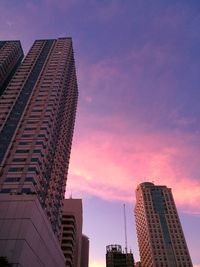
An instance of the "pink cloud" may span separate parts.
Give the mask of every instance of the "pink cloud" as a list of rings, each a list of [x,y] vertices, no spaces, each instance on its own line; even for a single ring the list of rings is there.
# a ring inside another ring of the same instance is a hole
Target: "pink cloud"
[[[69,189],[84,195],[95,195],[102,198],[110,200],[117,200],[133,202],[135,193],[134,192],[137,184],[147,180],[153,181],[157,184],[163,184],[172,188],[176,203],[186,211],[200,213],[199,205],[200,197],[200,183],[197,179],[194,171],[198,172],[200,161],[198,156],[199,152],[199,147],[192,145],[197,137],[192,135],[177,133],[150,133],[143,130],[129,131],[128,126],[122,121],[117,121],[115,117],[113,125],[113,130],[108,129],[100,130],[91,130],[91,133],[86,131],[82,137],[73,145],[68,182]],[[112,121],[110,117],[110,125],[112,125]],[[106,122],[109,124],[109,117]]]
[[[73,144],[72,156],[70,165],[69,186],[76,192],[86,195],[94,195],[111,200],[133,201],[137,184],[146,180],[152,180],[157,184],[164,184],[172,188],[177,205],[187,212],[200,213],[200,209],[197,204],[200,200],[199,163],[199,146],[198,132],[183,131],[195,123],[195,118],[182,116],[181,103],[170,105],[173,100],[177,81],[168,67],[164,72],[160,72],[164,64],[172,65],[181,60],[172,54],[168,46],[158,47],[148,44],[120,58],[107,59],[91,64],[83,60],[78,70],[80,86],[80,95],[84,105],[79,106],[78,119],[79,127],[77,137],[77,142]],[[103,115],[99,114],[98,109],[103,109],[109,104],[109,112]],[[93,104],[94,113],[90,113],[86,108]],[[165,121],[171,123],[170,127],[162,127]],[[161,126],[157,125],[157,121],[162,121]],[[128,66],[127,71],[121,66]],[[145,116],[141,117],[142,112],[146,112]],[[129,110],[129,113],[123,113],[124,110]],[[150,100],[143,103],[145,98]],[[152,81],[151,76],[157,78]],[[102,102],[99,106],[99,98]],[[140,102],[137,106],[138,97]],[[146,118],[150,118],[148,122]]]

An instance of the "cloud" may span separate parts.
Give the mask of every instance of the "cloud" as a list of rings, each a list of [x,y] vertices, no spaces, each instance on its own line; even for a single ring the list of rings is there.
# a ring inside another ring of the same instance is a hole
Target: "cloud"
[[[75,132],[75,141],[73,145],[68,185],[75,191],[85,195],[94,195],[109,200],[118,200],[134,202],[134,191],[138,183],[148,180],[154,180],[155,184],[164,184],[172,188],[176,203],[186,212],[199,214],[200,210],[197,204],[200,200],[199,157],[200,146],[199,141],[199,128],[198,119],[199,110],[191,87],[189,92],[186,79],[184,86],[182,82],[184,72],[179,72],[186,59],[167,45],[156,45],[151,43],[138,47],[122,57],[117,56],[103,59],[99,61],[90,63],[86,60],[82,60],[78,67],[80,95],[80,100],[78,110],[77,129],[78,133]],[[190,104],[190,109],[186,108]]]
[[[109,200],[117,200],[133,202],[137,184],[147,180],[153,181],[157,184],[163,184],[171,187],[176,201],[177,205],[188,212],[193,212],[200,213],[199,205],[200,197],[200,184],[198,172],[200,161],[198,156],[200,147],[196,146],[197,136],[181,133],[151,132],[146,132],[143,128],[134,132],[123,122],[114,118],[112,125],[112,118],[108,119],[104,123],[105,128],[101,128],[101,123],[99,120],[99,128],[83,132],[81,137],[73,144],[72,155],[70,165],[68,182],[69,188],[76,192],[86,195],[94,195]]]
[[[124,116],[135,127],[144,123],[148,126],[149,130],[156,128],[174,130],[176,129],[184,131],[199,131],[199,117],[200,113],[197,100],[198,98],[195,91],[196,89],[191,86],[191,76],[194,71],[187,71],[183,66],[190,64],[185,57],[180,54],[167,45],[163,46],[148,43],[143,46],[131,50],[121,56],[117,55],[102,59],[95,62],[90,62],[83,58],[79,61],[77,73],[80,91],[80,98],[79,103],[80,112],[87,112],[86,117],[90,113],[95,113],[97,117],[104,116],[111,114],[114,116]]]

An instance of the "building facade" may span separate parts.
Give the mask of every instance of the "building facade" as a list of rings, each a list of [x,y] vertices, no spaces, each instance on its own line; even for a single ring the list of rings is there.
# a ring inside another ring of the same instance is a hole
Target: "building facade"
[[[25,194],[35,194],[37,197],[51,224],[54,233],[58,236],[61,228],[61,216],[63,204],[71,147],[75,118],[77,104],[78,92],[72,42],[71,38],[58,38],[60,39],[42,40],[36,40],[22,63],[18,68],[0,99],[0,194],[16,195]]]
[[[23,57],[23,51],[21,46],[20,41],[0,41],[0,96],[3,93],[10,80],[14,74],[21,61]]]
[[[84,267],[81,265],[81,261],[82,239],[82,200],[80,199],[75,199],[69,198],[71,199],[65,199],[64,204],[64,206],[62,218],[61,241],[61,247],[63,251],[66,261],[66,267]]]
[[[142,267],[193,267],[191,260],[181,225],[176,208],[171,189],[164,186],[157,186],[150,182],[146,182],[139,185],[136,190],[136,199],[135,214],[137,234],[138,239],[141,262]]]
[[[42,208],[40,203],[36,195],[27,194],[17,195],[0,194],[0,257],[5,257],[8,261],[10,265],[8,266],[17,267],[65,267],[65,259],[58,240],[53,231],[50,223]]]
[[[89,265],[89,239],[86,235],[82,235],[82,239],[81,252],[81,267],[88,267]]]
[[[122,252],[122,247],[119,245],[108,245],[106,248],[106,267],[134,267],[134,260],[133,255],[130,251],[130,253],[126,253]]]

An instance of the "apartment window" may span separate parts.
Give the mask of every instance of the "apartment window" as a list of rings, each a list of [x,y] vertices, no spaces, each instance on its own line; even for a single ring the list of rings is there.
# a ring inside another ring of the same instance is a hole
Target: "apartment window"
[[[46,135],[44,134],[39,134],[38,137],[46,137]]]
[[[23,134],[22,137],[24,138],[28,138],[34,136],[31,134]]]
[[[37,140],[36,145],[43,145],[43,141],[38,141]]]
[[[1,189],[1,193],[8,193],[12,190],[11,189],[5,188],[6,189]]]
[[[23,149],[18,149],[20,150],[16,150],[16,153],[29,153],[29,152],[28,148],[27,150]]]
[[[20,177],[7,177],[5,180],[5,182],[19,182],[20,181]]]
[[[26,145],[31,144],[31,142],[19,142],[19,145]]]
[[[13,162],[25,162],[26,160],[26,158],[15,158],[14,157]]]
[[[41,153],[41,150],[40,149],[36,149],[32,151],[35,153]]]
[[[29,188],[23,188],[22,191],[22,193],[28,193],[26,194],[32,193],[31,189]]]
[[[33,172],[31,171],[36,172],[37,172],[37,168],[35,167],[30,167],[29,166],[28,171]]]
[[[31,158],[31,162],[39,162],[39,159],[37,158]]]
[[[11,169],[10,167],[8,171],[11,172],[16,172],[23,171],[23,167],[11,167]]]
[[[33,177],[26,177],[25,180],[25,182],[32,182],[35,186],[36,184],[36,182]]]

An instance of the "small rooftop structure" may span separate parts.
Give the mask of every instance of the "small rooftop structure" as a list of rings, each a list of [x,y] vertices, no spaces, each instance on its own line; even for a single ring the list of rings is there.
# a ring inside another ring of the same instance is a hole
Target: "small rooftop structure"
[[[113,244],[111,245],[106,246],[106,252],[118,253],[122,253],[122,249],[121,245]]]

